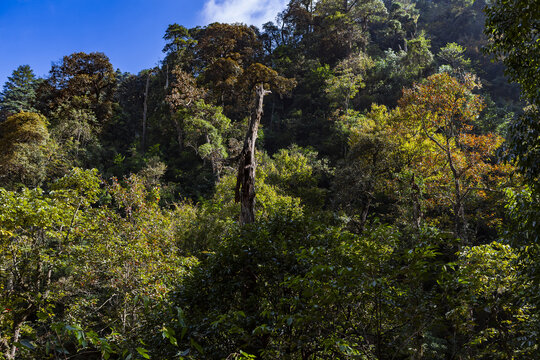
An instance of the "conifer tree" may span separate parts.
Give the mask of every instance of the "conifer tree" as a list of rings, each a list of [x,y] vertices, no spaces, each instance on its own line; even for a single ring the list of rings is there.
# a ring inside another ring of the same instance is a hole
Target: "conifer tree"
[[[36,112],[36,110],[32,107],[36,97],[36,88],[38,84],[38,80],[29,65],[22,65],[13,71],[12,75],[4,85],[2,92],[0,94],[0,121],[4,120],[9,116],[23,111],[26,112]]]

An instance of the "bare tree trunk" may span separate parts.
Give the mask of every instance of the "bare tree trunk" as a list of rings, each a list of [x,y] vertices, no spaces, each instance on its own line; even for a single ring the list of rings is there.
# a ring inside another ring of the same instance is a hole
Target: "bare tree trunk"
[[[148,107],[147,105],[149,90],[150,78],[152,74],[150,70],[147,77],[145,90],[144,97],[143,110],[142,131],[142,146],[143,150],[145,149],[146,145],[146,131],[147,115],[147,111]]]
[[[167,61],[166,66],[166,80],[165,84],[164,89],[167,90],[169,86],[169,65]]]
[[[17,343],[19,341],[20,331],[20,326],[18,323],[14,328],[14,330],[11,348],[8,354],[7,355],[7,359],[11,360],[14,359],[17,351],[17,346],[14,344]]]
[[[180,120],[176,119],[173,118],[175,127],[177,131],[177,141],[179,145],[180,151],[182,151],[184,147],[183,136],[183,132],[182,125],[180,122]]]
[[[244,225],[255,221],[254,209],[255,205],[255,172],[256,168],[255,147],[259,125],[262,117],[264,96],[270,93],[270,91],[265,90],[263,84],[258,84],[256,91],[257,97],[256,104],[257,106],[252,115],[247,134],[246,135],[243,148],[240,157],[237,179],[235,193],[235,201],[241,203],[240,223]]]
[[[23,316],[23,317],[19,319],[15,318],[13,324],[13,337],[11,343],[12,343],[11,347],[5,357],[9,360],[14,360],[16,357],[17,350],[17,346],[15,344],[19,341],[20,335],[21,327],[23,323],[26,319],[26,315]]]

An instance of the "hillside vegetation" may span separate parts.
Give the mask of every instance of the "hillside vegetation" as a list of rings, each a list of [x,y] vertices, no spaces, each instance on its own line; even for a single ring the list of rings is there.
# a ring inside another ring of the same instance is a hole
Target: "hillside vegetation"
[[[15,69],[0,93],[0,359],[246,359],[324,359],[405,360],[539,359],[540,307],[540,125],[538,113],[540,66],[540,3],[532,0],[292,0],[275,21],[258,28],[241,24],[216,23],[190,29],[173,23],[165,31],[164,61],[135,75],[116,70],[104,53],[72,53],[53,64],[47,77],[38,78],[27,64]]]

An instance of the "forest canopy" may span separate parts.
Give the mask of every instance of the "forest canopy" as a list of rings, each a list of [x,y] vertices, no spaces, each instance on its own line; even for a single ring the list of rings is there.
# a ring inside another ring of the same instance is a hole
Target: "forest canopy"
[[[540,3],[532,0],[457,1],[377,0],[291,0],[275,20],[259,28],[241,23],[215,23],[192,28],[170,23],[164,34],[163,61],[136,74],[116,70],[106,54],[75,52],[55,61],[46,77],[38,77],[28,64],[15,68],[0,92],[0,360],[8,359],[365,359],[532,359],[540,357],[540,198],[539,45]]]

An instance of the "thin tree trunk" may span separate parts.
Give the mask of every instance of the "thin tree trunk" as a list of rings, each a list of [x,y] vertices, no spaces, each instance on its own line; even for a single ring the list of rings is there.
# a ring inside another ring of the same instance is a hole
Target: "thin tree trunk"
[[[184,143],[183,142],[183,134],[182,125],[178,119],[174,119],[174,124],[177,131],[177,141],[179,145],[180,151],[182,151],[184,147],[183,148]]]
[[[147,116],[147,112],[148,106],[147,106],[149,90],[150,78],[152,73],[150,70],[147,77],[145,90],[144,97],[143,109],[142,130],[142,146],[143,150],[145,149],[146,145],[146,132]]]
[[[14,344],[17,343],[19,341],[20,331],[20,324],[18,324],[14,326],[14,330],[11,348],[8,354],[7,355],[7,359],[11,359],[9,360],[15,359],[16,354],[17,350],[17,346]]]
[[[461,190],[461,186],[457,172],[454,168],[453,163],[449,163],[451,169],[454,176],[454,186],[455,190],[454,199],[454,215],[455,231],[455,235],[465,242],[467,242],[467,225],[465,216],[464,205],[464,197]]]
[[[252,115],[247,134],[246,135],[243,148],[240,157],[237,179],[235,193],[235,201],[241,203],[240,223],[244,225],[255,221],[254,209],[255,205],[255,172],[256,168],[255,147],[258,132],[258,128],[260,123],[263,111],[263,104],[264,96],[270,93],[270,91],[265,90],[263,84],[258,84],[256,91],[257,97],[256,104],[257,106]]]
[[[165,84],[164,89],[167,90],[169,86],[169,65],[167,61],[166,66],[166,80]]]
[[[455,231],[457,236],[462,240],[466,242],[468,241],[467,227],[467,223],[465,215],[464,202],[463,198],[457,194],[454,207],[455,225]]]
[[[11,343],[12,343],[11,348],[6,355],[7,359],[10,360],[14,360],[16,357],[17,350],[17,346],[15,344],[19,341],[20,335],[21,327],[27,316],[25,314],[22,318],[18,319],[14,319],[13,328],[13,337]]]

